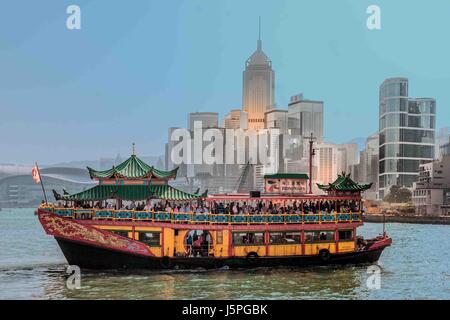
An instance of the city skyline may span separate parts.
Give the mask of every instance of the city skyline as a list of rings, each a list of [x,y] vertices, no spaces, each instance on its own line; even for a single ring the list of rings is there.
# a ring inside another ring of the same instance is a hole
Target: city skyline
[[[448,126],[450,96],[445,92],[450,83],[445,57],[450,53],[450,47],[444,43],[434,43],[433,59],[422,59],[427,52],[421,45],[412,51],[400,45],[413,35],[444,32],[437,17],[450,7],[448,3],[438,3],[442,10],[433,11],[435,18],[419,26],[411,25],[410,31],[398,40],[403,20],[407,21],[430,9],[420,4],[408,4],[408,16],[402,15],[402,4],[379,1],[383,14],[383,30],[370,31],[365,28],[367,3],[353,4],[345,0],[341,4],[327,3],[326,13],[320,4],[289,2],[275,3],[265,2],[252,12],[254,2],[250,1],[237,7],[231,3],[193,5],[176,2],[170,4],[139,2],[124,15],[122,6],[108,3],[108,21],[103,13],[105,2],[78,1],[85,18],[82,30],[73,33],[64,28],[66,4],[26,3],[32,13],[23,13],[20,1],[6,4],[0,24],[0,35],[3,45],[0,51],[0,66],[4,71],[0,77],[0,129],[2,150],[1,163],[31,164],[36,160],[47,163],[92,159],[129,153],[131,143],[136,142],[139,154],[163,155],[167,127],[184,126],[186,113],[197,111],[219,112],[221,121],[228,111],[241,107],[242,74],[245,60],[254,50],[258,34],[258,16],[262,16],[262,35],[265,51],[272,61],[276,75],[276,107],[286,108],[292,95],[303,91],[308,98],[325,101],[325,139],[338,143],[347,142],[353,138],[369,136],[378,129],[378,88],[384,79],[399,76],[407,77],[411,82],[414,96],[433,96],[441,107],[437,111],[437,128]],[[163,20],[173,10],[181,16],[180,25],[173,26]],[[352,129],[342,132],[336,122],[351,125]],[[154,31],[159,24],[166,28],[164,37]],[[322,19],[329,19],[327,27],[321,26]],[[277,18],[273,12],[282,12],[282,19]],[[328,27],[336,21],[336,29]],[[384,49],[388,44],[390,49],[388,54]],[[205,51],[204,40],[209,44]],[[190,28],[182,28],[185,22]]]

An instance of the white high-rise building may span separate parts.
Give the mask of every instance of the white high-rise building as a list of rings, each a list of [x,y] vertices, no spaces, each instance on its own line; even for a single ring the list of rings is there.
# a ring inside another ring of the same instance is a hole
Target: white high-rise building
[[[379,130],[380,134],[379,143],[379,195],[382,200],[394,185],[402,187],[411,188],[419,175],[419,165],[425,163],[433,161],[435,154],[436,101],[431,98],[417,98],[413,99],[409,97],[409,83],[407,78],[391,78],[386,80],[381,84],[379,92]]]
[[[313,165],[317,168],[317,172],[315,174],[312,178],[314,183],[327,184],[335,181],[339,172],[338,170],[340,165],[341,159],[341,154],[339,150],[337,145],[329,143],[322,143],[315,145],[315,155],[313,159]]]
[[[312,133],[318,143],[323,141],[324,134],[323,125],[324,127],[323,115],[324,105],[322,101],[306,100],[301,93],[300,95],[292,96],[288,108],[288,126],[292,133],[301,135],[305,138],[310,137]]]
[[[272,62],[262,50],[262,43],[261,39],[258,39],[257,44],[257,49],[246,62],[245,70],[243,73],[243,109],[248,115],[248,129],[264,129],[264,116],[265,112],[275,107],[275,74],[272,68]]]
[[[439,130],[438,135],[436,141],[436,153],[435,158],[437,159],[441,159],[445,154],[445,146],[447,146],[450,142],[450,127],[444,127]]]
[[[367,138],[364,150],[360,151],[360,162],[358,166],[358,182],[366,184],[373,183],[372,188],[364,193],[365,200],[366,199],[374,200],[378,198],[378,182],[379,160],[379,134],[375,133]]]
[[[226,129],[244,129],[244,130],[248,128],[248,113],[240,109],[234,109],[236,110],[231,110],[226,116],[224,119],[222,126]]]
[[[189,130],[193,131],[194,129],[194,123],[196,122],[200,122],[202,123],[201,128],[205,129],[208,128],[217,128],[218,126],[218,113],[216,112],[196,112],[192,113],[189,113],[188,118],[188,126]]]
[[[342,172],[351,173],[351,168],[359,163],[359,154],[358,145],[354,143],[349,143],[345,144],[339,144],[337,149],[341,152],[341,156],[340,167],[338,168],[339,172]]]
[[[268,129],[279,129],[281,135],[282,134],[287,134],[288,132],[288,112],[287,110],[279,109],[271,109],[273,110],[266,111],[265,114],[265,127]]]

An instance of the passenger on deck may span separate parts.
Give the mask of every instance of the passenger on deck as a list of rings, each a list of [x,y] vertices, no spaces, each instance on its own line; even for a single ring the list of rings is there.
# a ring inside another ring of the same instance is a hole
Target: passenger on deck
[[[192,248],[193,242],[192,236],[189,234],[186,241],[187,251],[187,255],[190,256],[192,252]]]
[[[194,241],[193,242],[193,253],[194,257],[196,257],[201,253],[201,249],[202,243],[199,237],[196,237],[198,238]]]

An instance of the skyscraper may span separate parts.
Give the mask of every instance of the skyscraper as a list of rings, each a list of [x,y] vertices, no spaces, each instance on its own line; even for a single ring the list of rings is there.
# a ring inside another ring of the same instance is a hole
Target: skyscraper
[[[321,101],[305,100],[302,94],[291,97],[288,107],[288,118],[289,128],[293,134],[297,134],[301,135],[305,138],[310,137],[311,132],[318,142],[323,142],[323,102]]]
[[[272,69],[272,63],[265,53],[262,50],[262,42],[259,36],[257,43],[257,49],[246,62],[246,67],[243,73],[243,110],[248,113],[248,129],[264,129],[264,113],[268,110],[274,108],[275,104],[275,75]]]
[[[393,185],[411,188],[418,177],[419,164],[433,161],[435,153],[435,124],[436,104],[433,98],[423,98],[411,99],[408,95],[408,78],[392,78],[384,81],[380,86],[379,99],[379,179],[379,195],[381,199],[385,197]]]

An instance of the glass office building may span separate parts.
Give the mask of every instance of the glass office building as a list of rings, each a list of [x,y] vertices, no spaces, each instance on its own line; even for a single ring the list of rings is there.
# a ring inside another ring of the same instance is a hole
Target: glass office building
[[[408,78],[392,78],[384,81],[380,87],[379,100],[379,128],[380,132],[379,141],[379,195],[381,199],[389,193],[389,189],[394,185],[411,188],[418,177],[419,164],[433,161],[435,152],[435,141],[436,103],[434,99],[428,98],[421,98],[411,99],[408,95]]]

